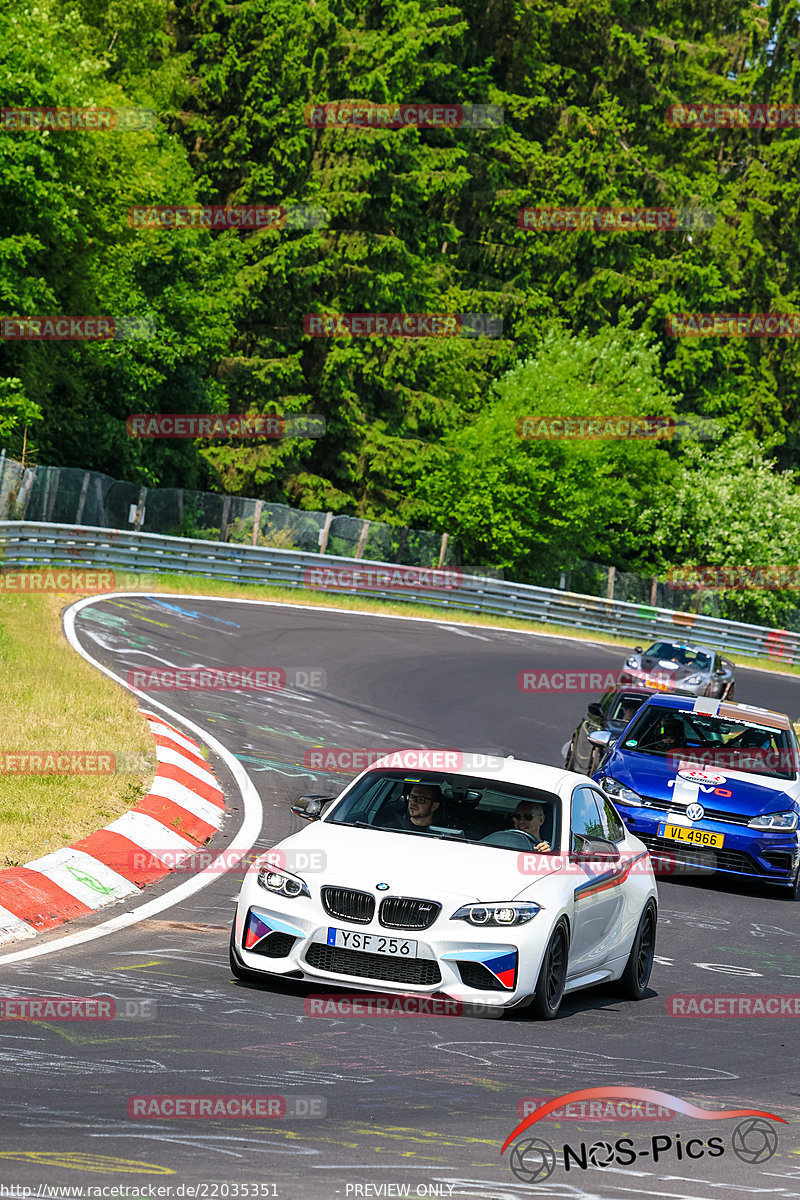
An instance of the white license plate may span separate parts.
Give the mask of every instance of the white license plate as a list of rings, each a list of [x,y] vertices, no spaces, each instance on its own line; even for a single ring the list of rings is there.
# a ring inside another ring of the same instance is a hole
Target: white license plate
[[[416,957],[418,941],[381,935],[344,930],[329,926],[327,941],[327,945],[354,950],[404,957]]]

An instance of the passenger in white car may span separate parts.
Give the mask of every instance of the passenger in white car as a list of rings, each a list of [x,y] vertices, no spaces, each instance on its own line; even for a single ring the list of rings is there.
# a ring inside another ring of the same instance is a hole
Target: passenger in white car
[[[440,787],[436,785],[414,784],[407,797],[407,810],[393,819],[388,827],[404,830],[414,830],[422,832],[426,832],[433,823],[436,810],[442,805],[442,792]]]

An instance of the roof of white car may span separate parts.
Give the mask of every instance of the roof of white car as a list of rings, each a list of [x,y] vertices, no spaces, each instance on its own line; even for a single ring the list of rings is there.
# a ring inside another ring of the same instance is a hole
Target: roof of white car
[[[374,770],[380,769],[407,770],[410,778],[419,772],[435,771],[450,776],[464,776],[537,788],[556,793],[565,780],[590,782],[587,777],[560,768],[511,757],[503,757],[465,751],[408,749],[393,751],[375,762],[369,769]]]

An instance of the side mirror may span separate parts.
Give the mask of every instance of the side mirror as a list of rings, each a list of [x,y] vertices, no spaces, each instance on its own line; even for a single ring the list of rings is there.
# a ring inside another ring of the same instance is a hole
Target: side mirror
[[[297,815],[309,821],[318,820],[321,816],[323,804],[332,801],[335,797],[323,795],[309,795],[300,797],[296,803],[291,806],[291,811]]]
[[[591,716],[597,718],[602,719],[604,714],[601,705],[596,702],[588,704],[587,713]]]
[[[633,652],[639,654],[643,652],[642,647],[640,646],[635,646]]]
[[[614,737],[610,731],[606,730],[598,730],[588,733],[588,742],[603,749],[611,749],[615,746],[618,739]]]
[[[601,864],[617,862],[620,858],[620,852],[613,843],[601,836],[574,834],[573,836],[580,846],[573,849],[570,854],[570,861],[594,862]]]

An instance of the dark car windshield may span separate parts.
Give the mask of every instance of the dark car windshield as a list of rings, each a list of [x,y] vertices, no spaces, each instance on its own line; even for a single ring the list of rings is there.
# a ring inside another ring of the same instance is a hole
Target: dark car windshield
[[[798,755],[796,745],[789,731],[755,722],[715,716],[682,710],[672,710],[653,705],[640,712],[619,748],[668,759],[675,768],[694,767],[710,771],[746,771],[781,779],[794,779],[798,772]]]
[[[437,837],[522,852],[530,851],[543,841],[556,848],[559,844],[561,801],[554,793],[510,784],[489,782],[485,779],[428,772],[377,770],[366,775],[325,819],[331,823],[372,828],[405,836]],[[524,819],[513,820],[518,810]]]
[[[682,667],[693,668],[700,671],[710,670],[712,663],[712,655],[706,651],[672,643],[662,642],[656,642],[645,652],[645,656],[676,664]]]
[[[642,705],[647,697],[643,695],[621,693],[611,705],[608,712],[608,720],[624,721],[626,725]]]

